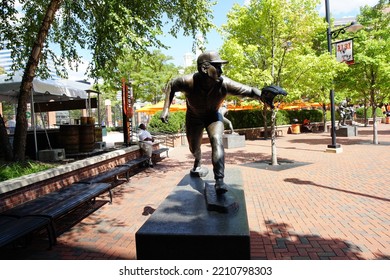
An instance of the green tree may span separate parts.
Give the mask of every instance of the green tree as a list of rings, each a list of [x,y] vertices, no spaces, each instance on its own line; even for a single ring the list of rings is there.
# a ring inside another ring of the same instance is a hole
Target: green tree
[[[118,58],[123,56],[124,50],[129,49],[141,53],[151,47],[164,47],[157,36],[163,34],[162,29],[167,22],[171,22],[170,34],[176,35],[181,29],[185,35],[191,35],[195,38],[198,32],[205,34],[211,27],[211,1],[165,0],[148,1],[140,0],[81,0],[77,1],[69,0],[39,0],[33,1],[21,0],[23,13],[19,13],[15,7],[15,0],[5,0],[0,3],[1,12],[0,41],[8,41],[7,47],[11,49],[14,61],[13,70],[25,69],[20,90],[17,112],[14,145],[14,160],[21,161],[25,160],[25,154],[27,131],[27,124],[26,113],[33,80],[35,76],[47,77],[47,62],[50,58],[55,62],[58,74],[66,75],[64,65],[68,64],[76,69],[81,57],[77,51],[78,47],[91,50],[93,56],[90,68],[92,77],[107,78],[117,67]],[[59,56],[53,50],[53,46],[59,47]]]
[[[301,92],[299,82],[304,82],[304,79],[296,79],[303,70],[295,67],[299,55],[306,55],[313,52],[313,44],[314,38],[322,27],[325,31],[323,20],[319,16],[316,8],[320,1],[302,0],[252,0],[249,5],[241,7],[236,4],[228,16],[228,23],[223,27],[224,35],[226,39],[221,53],[232,62],[225,67],[227,75],[237,80],[260,88],[272,84],[276,84],[285,88],[289,94],[288,99],[295,99]],[[275,137],[273,132],[271,136],[272,146],[272,164],[277,164]],[[277,110],[273,110],[271,117],[273,129],[275,124]],[[265,111],[263,111],[264,121],[264,128],[267,123]]]
[[[378,144],[376,117],[377,108],[390,101],[390,36],[389,32],[390,22],[390,13],[386,12],[385,8],[390,8],[389,1],[380,0],[376,6],[372,7],[367,5],[361,8],[358,20],[365,28],[356,34],[354,41],[354,53],[355,64],[350,66],[347,75],[347,79],[338,82],[341,88],[345,90],[357,101],[364,104],[365,108],[371,106],[373,114],[372,116],[374,121],[373,130],[373,144]]]
[[[127,50],[126,54],[122,57],[118,59],[116,71],[106,78],[100,88],[105,94],[107,98],[114,100],[117,93],[120,89],[121,83],[121,79],[124,78],[131,81],[134,99],[138,101],[144,101],[156,103],[162,100],[164,94],[163,90],[167,82],[173,76],[178,74],[178,68],[173,63],[169,63],[172,58],[163,54],[161,51],[157,50],[150,52],[146,52],[141,55],[132,53],[132,50]]]

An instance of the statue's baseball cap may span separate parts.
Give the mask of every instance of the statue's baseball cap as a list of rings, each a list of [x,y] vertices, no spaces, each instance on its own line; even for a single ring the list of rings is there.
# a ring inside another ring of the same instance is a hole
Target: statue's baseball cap
[[[212,51],[207,51],[209,52],[205,52],[199,55],[197,59],[197,64],[199,65],[205,62],[216,63],[226,64],[229,62],[226,60],[222,60],[219,55],[218,52]]]

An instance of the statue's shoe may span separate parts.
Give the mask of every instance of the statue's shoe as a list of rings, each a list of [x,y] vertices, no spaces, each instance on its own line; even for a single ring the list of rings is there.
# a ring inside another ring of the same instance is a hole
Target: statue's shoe
[[[228,190],[228,185],[224,184],[226,183],[221,182],[217,182],[214,187],[215,187],[216,194],[219,195],[226,193]]]
[[[202,167],[198,167],[195,169],[191,169],[190,171],[190,175],[194,177],[203,177],[207,176],[208,172],[209,172],[207,168],[200,166]]]

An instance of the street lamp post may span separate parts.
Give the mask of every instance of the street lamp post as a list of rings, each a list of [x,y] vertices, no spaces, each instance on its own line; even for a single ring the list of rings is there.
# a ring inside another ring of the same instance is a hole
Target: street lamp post
[[[331,113],[331,135],[332,141],[331,145],[327,145],[329,149],[339,149],[341,146],[338,144],[336,144],[336,140],[335,121],[335,112],[334,95],[334,91],[333,86],[330,91]],[[329,0],[325,0],[325,6],[326,12],[325,10],[326,16],[326,20],[328,24],[327,31],[327,38],[328,50],[331,55],[332,53],[332,36],[330,18],[329,4]]]
[[[329,0],[325,0],[325,10],[326,20],[328,24],[327,31],[327,41],[329,54],[332,55],[332,39],[336,39],[339,35],[339,34],[343,34],[347,31],[355,32],[363,27],[361,25],[354,22],[347,26],[342,27],[333,31],[331,29],[330,15]],[[341,145],[336,143],[336,139],[335,116],[334,92],[333,86],[330,92],[331,117],[331,132],[332,144],[328,145],[328,149],[337,152],[341,152]]]

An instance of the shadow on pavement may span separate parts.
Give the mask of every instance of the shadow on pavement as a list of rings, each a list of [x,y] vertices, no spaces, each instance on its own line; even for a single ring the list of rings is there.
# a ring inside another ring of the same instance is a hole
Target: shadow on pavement
[[[266,228],[266,232],[262,233],[251,231],[251,251],[252,259],[277,260],[357,260],[362,259],[359,247],[356,246],[340,239],[327,239],[320,237],[317,235],[301,235],[294,232],[291,226],[285,223],[276,223],[272,221],[265,221]]]
[[[381,200],[386,202],[390,202],[390,199],[379,197],[367,194],[356,192],[345,190],[327,186],[322,185],[315,183],[311,181],[302,180],[297,178],[287,178],[283,180],[286,182],[287,182],[300,185],[311,185],[317,187],[333,190],[350,194],[366,197]]]

